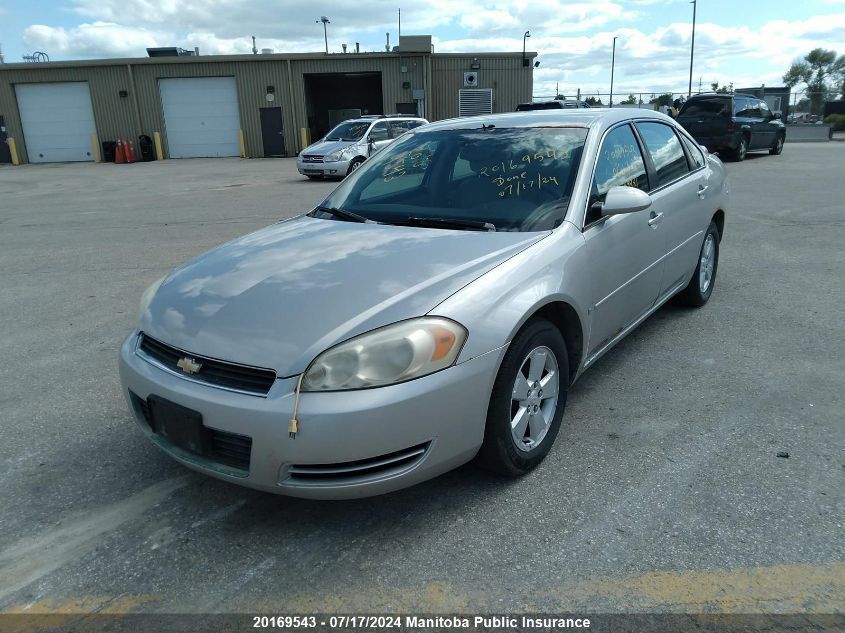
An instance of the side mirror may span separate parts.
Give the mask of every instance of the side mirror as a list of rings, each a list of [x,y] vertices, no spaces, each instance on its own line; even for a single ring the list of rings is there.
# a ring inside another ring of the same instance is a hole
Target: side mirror
[[[633,213],[644,210],[650,207],[652,203],[650,196],[646,193],[636,188],[628,186],[617,186],[612,188],[607,192],[604,203],[595,203],[592,208],[596,209],[599,205],[602,217],[622,214]]]
[[[772,118],[775,119],[782,119],[782,112],[780,111],[775,111],[773,112],[772,113]]]

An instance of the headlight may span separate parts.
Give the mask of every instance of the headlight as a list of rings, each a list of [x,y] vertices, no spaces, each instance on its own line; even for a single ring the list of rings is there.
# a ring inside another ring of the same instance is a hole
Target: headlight
[[[335,162],[341,160],[342,157],[346,149],[340,150],[326,155],[325,160],[329,162]]]
[[[425,317],[410,320],[384,327],[362,335],[340,344],[319,355],[307,369],[302,381],[302,391],[327,391],[359,389],[389,385],[417,378],[451,366],[454,362],[466,339],[467,333],[464,327],[453,321],[439,317]]]
[[[164,275],[148,287],[143,293],[140,300],[138,315],[138,319],[139,321],[146,311],[157,291],[168,275]]]

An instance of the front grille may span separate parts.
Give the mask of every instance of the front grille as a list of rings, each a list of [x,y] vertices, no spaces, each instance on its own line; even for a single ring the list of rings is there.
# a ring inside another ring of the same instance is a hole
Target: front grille
[[[324,157],[319,155],[302,155],[303,162],[316,163],[324,163]]]
[[[250,465],[252,438],[247,436],[227,432],[203,426],[203,430],[208,440],[202,443],[209,448],[199,455],[217,463],[248,472]],[[130,399],[136,412],[154,432],[155,427],[152,421],[150,407],[147,401],[130,390]],[[168,440],[158,434],[160,441],[170,444]]]
[[[137,349],[144,355],[177,374],[182,374],[194,380],[216,386],[262,396],[268,393],[276,378],[275,372],[269,369],[249,367],[196,355],[165,344],[142,333]],[[176,365],[181,359],[186,357],[201,364],[200,368],[196,373],[186,374]]]
[[[430,444],[426,443],[377,457],[340,463],[314,464],[293,464],[288,469],[288,483],[293,483],[299,485],[331,485],[361,482],[399,473],[410,469],[422,460]]]

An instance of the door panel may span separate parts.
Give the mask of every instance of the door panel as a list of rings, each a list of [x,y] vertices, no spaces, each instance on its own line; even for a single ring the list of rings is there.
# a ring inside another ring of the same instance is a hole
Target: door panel
[[[91,137],[96,131],[88,82],[66,82],[39,84],[17,84],[15,88],[28,158],[31,163],[43,163],[73,161],[93,161]]]
[[[660,209],[653,207],[639,212],[602,218],[593,211],[588,211],[584,233],[587,256],[592,263],[591,278],[592,296],[589,308],[591,328],[588,347],[591,354],[597,352],[615,336],[652,307],[657,298],[662,274],[664,239],[661,228]],[[608,132],[599,151],[592,184],[589,205],[602,202],[607,191],[613,186],[633,186],[647,191],[650,185],[640,147],[629,125],[625,124]]]
[[[264,157],[274,157],[285,156],[285,149],[281,107],[265,107],[260,109],[262,134],[264,153]]]
[[[184,78],[160,79],[159,84],[169,156],[173,158],[240,156],[239,136],[240,120],[235,77],[216,77],[211,78]]]

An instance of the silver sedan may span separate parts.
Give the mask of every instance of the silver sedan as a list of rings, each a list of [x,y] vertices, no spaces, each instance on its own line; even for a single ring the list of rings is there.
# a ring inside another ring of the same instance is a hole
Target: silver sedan
[[[471,460],[491,470],[517,477],[537,466],[548,453],[562,423],[568,388],[602,355],[670,298],[690,306],[703,306],[713,292],[729,194],[724,167],[669,118],[651,111],[590,109],[507,114],[445,121],[417,129],[368,161],[313,210],[218,247],[172,271],[144,292],[137,329],[126,338],[119,356],[123,389],[141,431],[156,445],[188,467],[231,482],[274,493],[317,498],[352,498],[384,493],[426,480]]]

